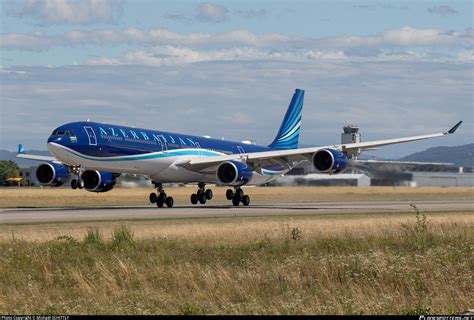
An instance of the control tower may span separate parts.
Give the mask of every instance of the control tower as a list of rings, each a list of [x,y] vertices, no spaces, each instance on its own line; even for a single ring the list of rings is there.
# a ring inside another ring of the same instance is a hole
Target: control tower
[[[349,124],[343,127],[343,132],[341,135],[341,144],[344,144],[357,143],[361,142],[361,135],[359,132],[359,126],[357,125]],[[351,154],[351,159],[356,159],[359,153],[355,153]]]

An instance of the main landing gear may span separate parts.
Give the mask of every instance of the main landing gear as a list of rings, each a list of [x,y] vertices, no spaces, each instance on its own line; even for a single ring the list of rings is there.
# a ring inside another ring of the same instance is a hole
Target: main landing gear
[[[197,193],[191,195],[191,203],[194,205],[198,203],[205,204],[207,200],[211,200],[213,197],[213,193],[211,189],[209,189],[205,190],[205,183],[198,183],[198,189]]]
[[[154,185],[157,190],[157,193],[153,193],[155,192],[150,193],[149,199],[151,203],[156,203],[157,207],[162,208],[166,203],[166,206],[170,208],[173,207],[174,201],[172,197],[168,197],[164,191],[162,184],[160,183],[153,182]]]
[[[238,206],[241,201],[244,206],[248,206],[250,203],[250,198],[249,196],[244,194],[244,191],[239,187],[235,187],[235,193],[232,189],[228,189],[226,192],[226,196],[227,200],[231,200],[234,206]]]

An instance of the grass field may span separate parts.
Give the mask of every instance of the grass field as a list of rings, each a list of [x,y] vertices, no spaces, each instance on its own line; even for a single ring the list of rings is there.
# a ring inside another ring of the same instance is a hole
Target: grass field
[[[369,187],[365,188],[349,187],[250,187],[244,191],[252,197],[252,203],[263,203],[278,202],[295,203],[321,201],[360,201],[393,200],[437,200],[442,199],[449,200],[474,199],[474,187],[422,187],[418,188],[402,187]],[[149,205],[148,196],[153,188],[118,188],[106,193],[93,193],[82,190],[76,190],[61,188],[0,188],[0,207],[76,207],[130,205]],[[166,192],[174,198],[176,204],[189,204],[190,195],[197,190],[193,187],[182,187],[180,188],[167,188]],[[214,197],[211,204],[229,204],[229,201],[225,200],[225,188],[213,187]]]
[[[474,212],[422,212],[417,214],[413,213],[338,215],[287,217],[245,217],[114,222],[97,222],[20,225],[0,225],[0,314],[136,314],[395,314],[458,313],[473,307],[474,295]]]

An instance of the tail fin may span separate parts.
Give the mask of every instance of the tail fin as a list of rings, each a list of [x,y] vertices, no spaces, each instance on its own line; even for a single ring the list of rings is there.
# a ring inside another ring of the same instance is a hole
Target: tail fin
[[[18,147],[18,154],[25,154],[25,152],[24,148],[22,144],[19,144]]]
[[[304,97],[304,90],[296,89],[289,106],[285,116],[282,122],[279,130],[273,142],[269,146],[270,148],[275,149],[293,149],[298,148],[298,144],[300,128],[301,124],[302,112]]]

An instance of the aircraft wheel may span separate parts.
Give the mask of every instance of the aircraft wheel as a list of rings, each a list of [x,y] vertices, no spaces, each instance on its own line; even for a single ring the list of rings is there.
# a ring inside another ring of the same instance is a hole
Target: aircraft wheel
[[[237,189],[234,195],[234,197],[240,200],[242,199],[244,195],[244,191],[243,190],[239,188],[240,189]]]
[[[162,208],[164,204],[164,202],[162,198],[160,197],[158,197],[156,203],[156,204],[158,208]]]
[[[239,206],[240,200],[236,198],[233,198],[232,200],[232,204],[235,206]]]
[[[226,192],[226,196],[227,200],[232,200],[234,196],[233,190],[232,189],[228,189]]]
[[[156,194],[157,193],[150,193],[149,198],[150,203],[155,203],[157,202],[157,198],[158,198]]]
[[[196,194],[192,194],[191,197],[191,203],[194,205],[198,203],[199,199],[198,200],[198,195]]]
[[[78,188],[78,183],[76,179],[73,179],[71,182],[71,188],[75,190],[76,189]]]
[[[205,192],[205,196],[207,200],[211,200],[213,197],[213,193],[211,189],[207,189]]]
[[[248,206],[250,203],[250,197],[248,195],[244,195],[242,199],[242,202],[244,206]]]
[[[201,204],[205,204],[207,199],[206,198],[205,193],[199,193],[198,196],[199,201]]]
[[[81,180],[83,179],[79,180],[77,186],[79,189],[83,189],[84,187],[84,182]]]
[[[173,207],[174,203],[174,201],[172,197],[170,196],[171,197],[167,197],[165,202],[168,208],[169,208]]]
[[[159,200],[160,198],[163,203],[166,201],[167,197],[166,193],[162,192],[158,195]]]

